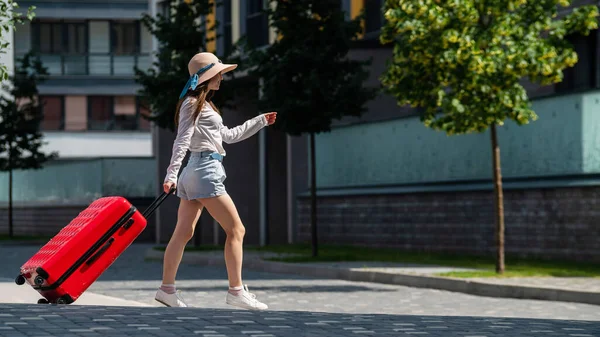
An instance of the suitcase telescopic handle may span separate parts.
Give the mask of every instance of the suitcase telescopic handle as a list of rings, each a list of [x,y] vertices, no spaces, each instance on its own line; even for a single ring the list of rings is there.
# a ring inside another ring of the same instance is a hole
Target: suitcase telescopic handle
[[[175,187],[173,185],[169,191],[168,193],[164,192],[162,192],[160,196],[156,199],[146,208],[142,214],[145,218],[147,218],[154,213],[154,212],[162,203],[167,197],[175,191]]]

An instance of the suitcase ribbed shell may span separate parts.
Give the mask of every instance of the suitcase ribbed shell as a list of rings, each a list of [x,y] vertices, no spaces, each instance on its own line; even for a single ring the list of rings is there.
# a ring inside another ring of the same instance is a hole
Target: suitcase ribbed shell
[[[106,197],[98,199],[93,202],[57,234],[32,257],[22,268],[26,271],[34,271],[39,266],[43,266],[47,261],[53,257],[65,247],[68,247],[69,242],[74,238],[92,221],[100,216],[103,209],[110,207],[110,205],[120,201],[120,198],[116,197]]]
[[[68,299],[65,303],[70,303],[78,298],[116,259],[139,235],[146,228],[147,220],[124,197],[104,197],[94,201],[58,233],[21,267],[21,273],[17,279],[23,278],[50,302]]]

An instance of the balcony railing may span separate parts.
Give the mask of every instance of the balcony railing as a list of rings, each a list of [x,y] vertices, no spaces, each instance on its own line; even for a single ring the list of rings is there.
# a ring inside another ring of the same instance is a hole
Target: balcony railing
[[[40,58],[43,64],[48,70],[49,74],[53,76],[72,75],[103,76],[133,76],[135,67],[145,70],[150,68],[152,62],[149,54],[118,55],[106,53],[91,53],[83,55],[61,54],[40,54]],[[15,58],[19,58],[24,55],[15,55]]]

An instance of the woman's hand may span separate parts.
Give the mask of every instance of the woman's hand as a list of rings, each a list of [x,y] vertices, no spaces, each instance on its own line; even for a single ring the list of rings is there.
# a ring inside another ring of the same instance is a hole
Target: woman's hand
[[[268,125],[271,125],[275,123],[277,112],[268,112],[270,113],[265,113],[264,115],[267,121]]]
[[[163,188],[165,193],[169,193],[171,189],[172,187],[173,189],[176,185],[175,183],[171,182],[167,182],[163,184]]]

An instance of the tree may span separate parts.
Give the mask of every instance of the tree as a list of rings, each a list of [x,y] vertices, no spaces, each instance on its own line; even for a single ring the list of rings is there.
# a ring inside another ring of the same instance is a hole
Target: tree
[[[19,8],[17,3],[12,0],[0,0],[0,54],[4,54],[10,43],[4,39],[4,35],[12,33],[12,29],[16,29],[15,23],[23,23],[21,15],[15,10]],[[5,81],[9,78],[7,66],[0,63],[0,81]],[[35,6],[28,7],[27,17],[30,21],[33,19]]]
[[[13,85],[3,84],[3,91],[10,93],[10,97],[0,96],[0,171],[9,172],[9,209],[8,213],[9,227],[9,237],[13,236],[12,196],[13,184],[13,170],[41,169],[44,163],[58,156],[55,152],[48,154],[42,152],[40,148],[44,145],[43,135],[40,131],[40,124],[43,119],[42,107],[39,103],[37,85],[45,80],[48,73],[39,59],[34,57],[32,53],[28,53],[19,61],[14,75],[9,78]]]
[[[262,92],[259,105],[263,110],[278,111],[278,121],[273,127],[294,136],[305,134],[310,134],[311,178],[311,217],[312,255],[317,257],[316,176],[315,134],[330,131],[332,121],[347,116],[361,116],[365,109],[365,104],[375,96],[376,90],[363,86],[369,72],[365,68],[371,62],[348,59],[348,55],[352,42],[361,32],[360,17],[353,20],[346,20],[338,0],[270,0],[271,5],[266,11],[272,26],[278,35],[278,39],[265,49],[255,49],[249,54],[252,66],[250,74],[263,80]]]
[[[579,7],[563,18],[557,20],[558,6],[570,6],[569,0],[425,0],[417,2],[407,0],[393,1],[387,0],[384,6],[386,22],[380,38],[381,43],[394,43],[393,57],[381,79],[385,90],[395,96],[399,105],[409,105],[422,111],[421,119],[428,128],[445,131],[449,135],[483,132],[490,128],[492,151],[496,217],[497,273],[504,273],[504,222],[500,151],[497,140],[496,126],[502,126],[506,119],[512,120],[519,126],[537,118],[521,82],[524,78],[544,86],[559,82],[563,79],[562,70],[577,63],[577,55],[565,39],[566,35],[576,33],[587,35],[591,29],[597,29],[598,9],[594,6]]]
[[[135,69],[137,83],[141,84],[140,96],[149,106],[152,112],[150,116],[143,116],[149,120],[155,122],[159,127],[175,131],[174,117],[179,95],[189,77],[188,62],[196,53],[207,51],[207,43],[215,38],[207,38],[207,33],[215,31],[219,22],[209,25],[201,19],[212,13],[215,8],[215,1],[211,0],[180,1],[169,0],[169,6],[168,15],[159,14],[155,17],[145,14],[142,19],[142,23],[157,40],[159,44],[157,58],[153,68],[145,70]],[[226,103],[232,94],[227,91],[216,96],[214,100],[221,105]],[[224,63],[235,61],[232,57],[226,56]],[[233,71],[224,76],[233,76]]]

